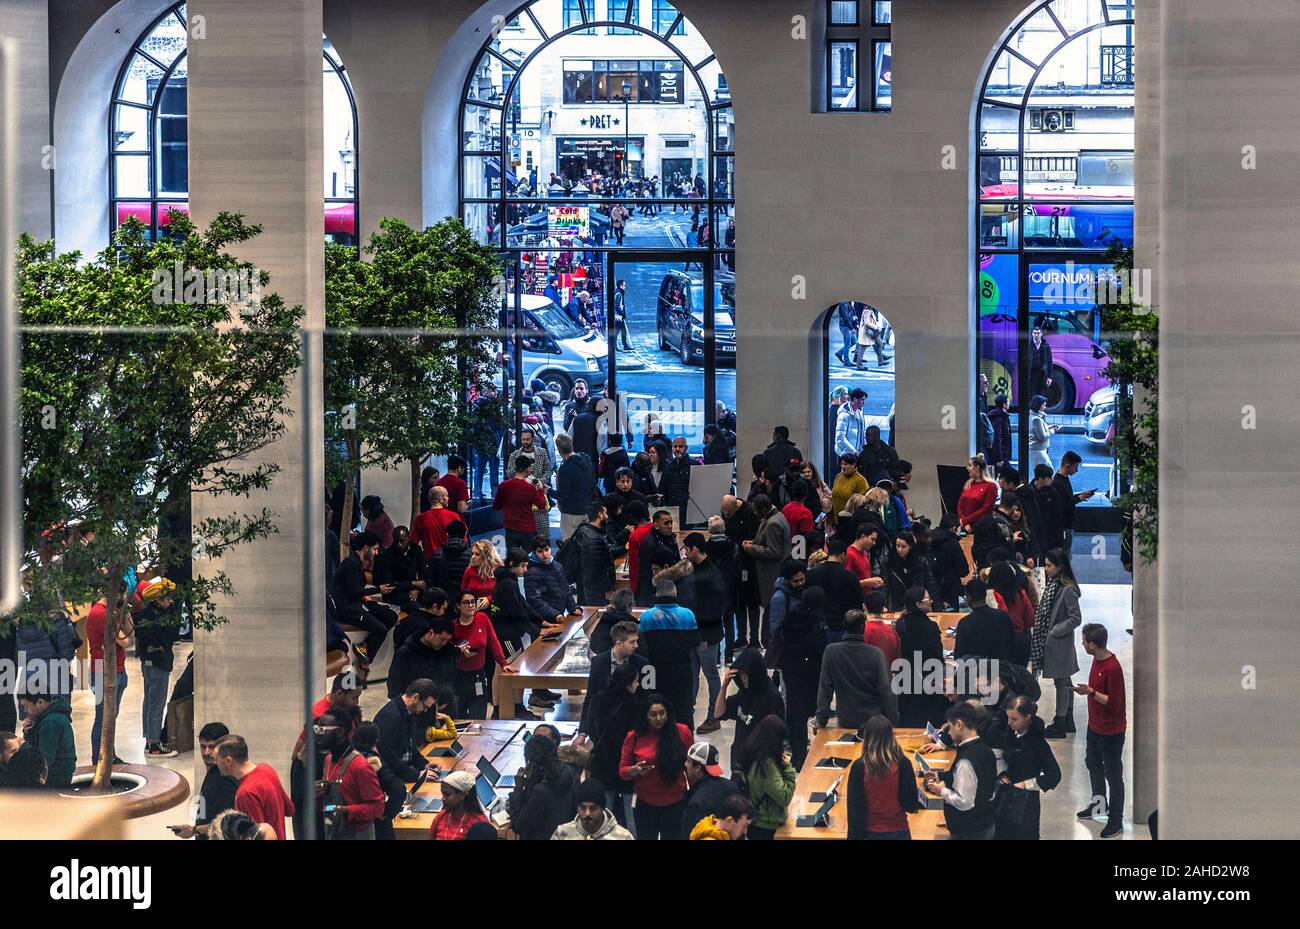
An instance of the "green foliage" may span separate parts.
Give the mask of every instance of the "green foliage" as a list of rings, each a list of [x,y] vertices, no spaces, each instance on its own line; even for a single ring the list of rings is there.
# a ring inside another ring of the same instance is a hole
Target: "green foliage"
[[[227,271],[265,286],[270,278],[225,251],[258,236],[261,227],[245,224],[242,215],[222,213],[201,231],[184,214],[172,213],[168,237],[151,243],[144,226],[132,220],[115,232],[111,246],[86,263],[78,253],[56,254],[54,244],[22,236],[17,251],[18,297],[22,326],[21,410],[24,534],[29,589],[18,618],[43,623],[63,602],[88,603],[114,593],[128,565],[183,565],[192,552],[218,557],[234,546],[275,532],[273,512],[240,512],[237,500],[267,487],[280,467],[247,459],[282,436],[289,413],[288,381],[299,365],[298,336],[301,307],[287,307],[277,294],[260,292],[260,301],[245,302],[246,294],[204,291],[203,302],[155,299],[160,274],[170,278],[178,264],[186,271]],[[206,629],[222,622],[212,598],[233,592],[226,574],[212,570],[204,577],[182,582],[177,599],[189,603],[193,624]],[[188,509],[192,493],[230,499],[230,511],[189,524]],[[68,545],[62,544],[63,526],[76,519],[84,525]],[[159,525],[170,521],[180,531],[160,536]]]
[[[1108,346],[1110,360],[1103,373],[1117,388],[1115,447],[1117,465],[1122,475],[1132,471],[1132,483],[1115,502],[1132,522],[1135,550],[1148,562],[1154,562],[1158,551],[1158,316],[1143,307],[1122,302],[1101,305],[1101,323],[1110,340]],[[1133,250],[1116,243],[1106,256],[1116,271],[1131,273],[1133,268]],[[1141,389],[1144,400],[1142,412],[1136,415],[1130,385]]]
[[[478,243],[459,220],[449,218],[421,231],[400,220],[385,218],[366,246],[370,261],[361,260],[353,249],[331,245],[326,254],[326,336],[325,341],[326,473],[330,486],[369,466],[396,467],[399,462],[454,452],[470,426],[464,404],[467,394],[488,385],[495,373],[496,288],[501,269],[493,250]]]

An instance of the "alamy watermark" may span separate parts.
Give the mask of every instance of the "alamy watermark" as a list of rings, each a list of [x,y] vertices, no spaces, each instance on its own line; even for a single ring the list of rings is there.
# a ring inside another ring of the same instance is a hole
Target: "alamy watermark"
[[[1040,284],[1045,285],[1042,292],[1042,303],[1055,306],[1081,306],[1090,308],[1096,305],[1148,305],[1153,297],[1152,273],[1150,269],[1124,269],[1098,268],[1087,266],[1079,267],[1072,261],[1067,261],[1064,268],[1052,267],[1030,270],[1030,287]]]

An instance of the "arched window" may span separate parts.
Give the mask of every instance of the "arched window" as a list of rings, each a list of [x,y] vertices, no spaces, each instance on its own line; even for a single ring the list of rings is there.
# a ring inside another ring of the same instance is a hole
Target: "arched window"
[[[183,2],[165,12],[145,30],[124,62],[115,89],[110,124],[110,230],[132,217],[144,222],[153,237],[165,230],[171,208],[188,213],[187,80],[187,11]],[[323,38],[325,231],[329,240],[347,244],[357,242],[356,109],[351,87],[339,57],[328,40]]]
[[[1105,443],[1115,395],[1101,372],[1109,362],[1100,327],[1098,289],[1114,285],[1107,250],[1114,244],[1133,245],[1134,0],[1052,0],[1035,4],[1011,26],[980,86],[975,140],[978,152],[975,176],[978,293],[976,300],[979,372],[988,382],[988,394],[976,397],[977,413],[995,410],[998,395],[1007,397],[1007,416],[994,412],[994,422],[1011,424],[1010,449],[995,443],[993,460],[1014,462],[1027,480],[1038,463],[1059,467],[1061,455],[1071,449],[1083,456],[1084,476],[1075,485],[1105,489],[1112,456]],[[1045,397],[1042,418],[1029,415],[1035,396]],[[1050,446],[1043,452],[1041,438],[1050,433]]]
[[[648,423],[686,438],[693,455],[704,454],[704,428],[715,421],[734,429],[736,334],[735,300],[734,131],[730,93],[720,65],[698,30],[668,3],[535,0],[516,9],[483,47],[465,83],[461,111],[460,200],[463,220],[480,241],[500,248],[506,259],[506,292],[502,308],[505,395],[513,399],[516,426],[537,408],[532,395],[537,382],[567,398],[579,380],[596,394],[618,392],[625,414],[618,431],[639,451]]]

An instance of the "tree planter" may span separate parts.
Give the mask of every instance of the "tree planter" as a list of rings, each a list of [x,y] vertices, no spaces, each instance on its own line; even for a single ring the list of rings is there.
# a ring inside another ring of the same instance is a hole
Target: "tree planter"
[[[88,789],[94,775],[93,766],[79,766],[74,773],[71,786],[60,791],[60,796],[77,799],[111,799],[121,804],[124,818],[129,819],[141,818],[173,808],[183,803],[190,795],[190,784],[181,774],[163,766],[125,764],[114,766],[111,774],[112,793],[91,793]]]

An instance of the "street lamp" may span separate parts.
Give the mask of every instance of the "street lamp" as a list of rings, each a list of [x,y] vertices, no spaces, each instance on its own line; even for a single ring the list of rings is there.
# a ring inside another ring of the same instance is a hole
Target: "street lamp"
[[[630,138],[629,118],[630,114],[630,92],[632,88],[631,82],[625,79],[622,83],[623,98],[625,106],[625,117],[624,122],[625,138],[623,171],[625,182],[630,179],[630,154],[629,150]]]

